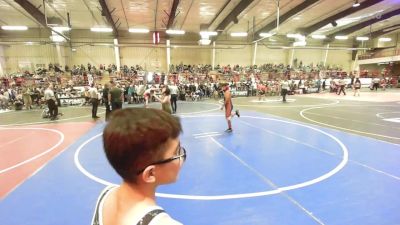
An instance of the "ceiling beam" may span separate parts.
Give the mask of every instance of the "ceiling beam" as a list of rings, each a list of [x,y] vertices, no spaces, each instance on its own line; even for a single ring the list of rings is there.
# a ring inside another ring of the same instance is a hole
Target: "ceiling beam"
[[[47,1],[46,0],[47,5],[62,19],[65,23],[68,23],[67,19],[64,18],[64,16],[62,16],[59,12],[53,5],[55,3],[52,3],[52,4]]]
[[[398,24],[387,27],[383,28],[382,28],[379,30],[369,33],[360,36],[367,36],[371,39],[373,39],[380,36],[385,35],[385,34],[395,32],[395,31],[400,29],[400,25]]]
[[[8,25],[6,22],[0,19],[0,23],[3,25]]]
[[[173,25],[176,14],[176,11],[179,4],[180,0],[174,0],[169,14],[168,24],[167,25],[167,29],[170,29],[172,26]]]
[[[305,10],[310,6],[321,0],[305,0],[305,1],[298,5],[293,8],[283,15],[279,17],[279,22],[282,23],[290,18],[295,15]],[[268,32],[272,30],[276,27],[277,21],[277,19],[274,20],[260,29],[255,33],[254,37],[258,37],[259,34],[263,32]]]
[[[29,19],[39,26],[41,26],[41,24],[29,14],[28,16],[24,11],[22,11],[24,10],[19,8],[21,7],[18,7],[11,3],[7,0],[2,0],[5,2],[14,9],[23,15],[27,18]],[[6,25],[8,25],[7,23]]]
[[[27,12],[37,21],[42,25],[42,26],[47,27],[45,15],[36,7],[33,4],[26,0],[14,0],[14,2],[15,2],[19,5]]]
[[[36,7],[33,4],[26,0],[14,0],[14,2],[15,2],[19,5],[41,25],[46,28],[57,34],[67,40],[70,41],[70,38],[48,26],[47,23],[45,15]]]
[[[301,29],[303,34],[310,34],[319,29],[330,23],[354,13],[361,10],[381,2],[385,0],[365,0],[367,1],[363,1],[359,7],[352,7],[345,10],[329,17],[318,22],[308,27],[304,28]]]
[[[398,30],[400,30],[400,28],[396,28],[398,29],[395,29],[387,31],[382,30],[382,31],[371,34],[371,37],[369,38],[374,39],[378,37],[383,36],[383,35],[392,33]]]
[[[392,11],[383,15],[379,17],[375,17],[371,19],[360,23],[350,27],[346,28],[342,30],[337,31],[334,33],[329,35],[330,38],[334,38],[337,35],[347,35],[359,30],[363,28],[373,24],[387,19],[394,16],[399,15],[400,15],[400,9],[398,9],[393,11]]]
[[[231,1],[232,0],[227,0],[222,7],[211,21],[208,25],[208,27],[211,27],[212,25],[221,13]]]
[[[400,27],[396,27],[396,28],[388,30],[383,30],[382,33],[376,34],[374,34],[376,35],[371,37],[375,38],[381,36],[383,36],[387,34],[395,34],[400,32]]]
[[[118,31],[116,25],[114,21],[107,5],[105,1],[106,0],[99,0],[99,2],[102,8],[102,16],[103,14],[106,18],[108,22],[112,27],[114,36],[117,38],[119,35],[118,36]]]
[[[241,0],[236,6],[223,20],[217,27],[216,30],[223,30],[232,22],[236,23],[238,22],[238,18],[237,17],[255,0]],[[210,29],[210,26],[209,27]]]
[[[88,10],[94,20],[95,20],[96,24],[97,25],[99,25],[100,24],[98,20],[95,16],[93,12],[90,7],[86,1],[87,0],[82,0],[82,1]]]

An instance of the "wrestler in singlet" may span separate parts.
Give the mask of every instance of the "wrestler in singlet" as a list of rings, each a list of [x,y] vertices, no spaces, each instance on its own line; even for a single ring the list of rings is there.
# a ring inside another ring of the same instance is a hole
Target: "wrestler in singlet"
[[[151,97],[155,90],[155,88],[150,88],[146,90],[143,95],[144,97],[144,107],[147,108],[148,106],[149,101]]]
[[[149,89],[148,89],[145,91],[143,95],[145,99],[149,99],[151,97],[151,93],[155,91],[151,88]]]
[[[230,91],[225,91],[224,94],[225,113],[225,117],[227,118],[231,116],[232,114],[233,106],[231,98],[231,94]]]
[[[224,97],[225,115],[228,125],[228,130],[227,128],[226,132],[232,132],[232,125],[231,120],[234,115],[238,115],[236,116],[240,117],[239,111],[237,109],[234,114],[233,112],[232,114],[233,106],[231,96],[231,91],[230,93],[229,88],[227,85],[223,88],[224,92]]]
[[[259,96],[260,94],[261,96],[266,94],[266,86],[261,83],[262,84],[258,84],[257,87]]]

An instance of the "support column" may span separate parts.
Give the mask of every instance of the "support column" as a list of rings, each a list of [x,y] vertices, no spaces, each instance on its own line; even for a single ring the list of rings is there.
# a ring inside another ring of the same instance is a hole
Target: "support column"
[[[115,60],[118,73],[120,70],[121,63],[120,60],[120,56],[118,44],[118,39],[114,39],[114,48]]]
[[[58,42],[56,45],[57,58],[59,66],[61,66],[60,70],[61,69],[64,68],[66,64],[65,63],[65,58],[63,56],[64,51],[64,47],[60,46]]]
[[[352,71],[350,72],[357,71],[359,72],[356,74],[355,75],[356,78],[359,78],[359,74],[360,70],[359,68],[358,59],[359,51],[357,51],[354,62],[353,61]]]
[[[257,52],[258,42],[255,42],[254,48],[253,52],[252,65],[255,65],[256,64],[256,60]]]
[[[292,50],[290,60],[290,65],[289,63],[291,69],[293,67],[293,63],[295,50],[293,47]]]
[[[329,48],[330,46],[328,43],[326,47],[327,48],[325,53],[324,64],[323,64],[325,68],[326,64],[328,55]]]
[[[277,17],[276,32],[280,31],[279,30],[280,20],[280,1],[278,0],[276,1],[277,5]]]
[[[213,44],[212,57],[212,70],[214,70],[215,66],[215,58],[216,50],[215,49],[216,43],[214,40]]]
[[[171,62],[170,46],[170,40],[166,40],[167,50],[166,48],[167,54],[166,53],[167,61],[167,66],[166,73],[168,77],[169,71],[169,70]]]
[[[4,46],[0,45],[0,77],[1,77],[5,75],[4,70],[5,72],[5,59],[4,50]]]

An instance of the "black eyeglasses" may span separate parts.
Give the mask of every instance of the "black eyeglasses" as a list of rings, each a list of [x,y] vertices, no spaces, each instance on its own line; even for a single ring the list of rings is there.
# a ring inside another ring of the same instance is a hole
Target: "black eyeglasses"
[[[141,174],[148,166],[152,165],[156,165],[168,163],[173,161],[177,159],[181,160],[180,159],[182,158],[183,159],[182,161],[183,163],[186,159],[186,149],[179,144],[177,148],[177,155],[167,159],[158,161],[150,164],[144,167],[145,168],[138,171],[137,170],[137,175]]]

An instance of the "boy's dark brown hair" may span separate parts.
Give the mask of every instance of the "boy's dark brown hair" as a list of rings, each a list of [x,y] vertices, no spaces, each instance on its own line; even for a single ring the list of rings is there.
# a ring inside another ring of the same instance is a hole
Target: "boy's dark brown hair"
[[[182,130],[179,118],[157,109],[129,108],[114,112],[103,133],[103,144],[106,156],[109,162],[115,170],[122,178],[125,181],[135,183],[138,171],[144,167],[156,161],[161,160],[164,152],[165,143],[170,139],[176,139]]]

